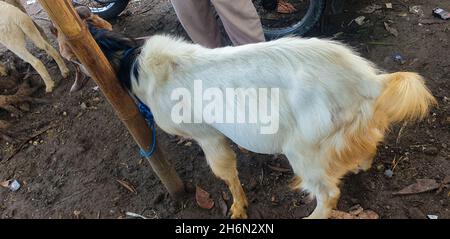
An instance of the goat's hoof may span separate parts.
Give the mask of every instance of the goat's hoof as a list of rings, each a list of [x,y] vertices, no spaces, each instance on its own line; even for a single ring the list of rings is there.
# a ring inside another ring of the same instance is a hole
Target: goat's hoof
[[[51,84],[50,82],[47,86],[46,84],[46,93],[51,93],[53,91],[54,87],[55,86],[53,82]]]
[[[61,73],[63,78],[65,79],[68,78],[68,77],[70,73],[70,71],[67,67],[66,69],[63,69]]]
[[[231,219],[246,219],[248,218],[245,207],[239,206],[235,206],[235,204],[234,203],[230,209],[231,215]]]

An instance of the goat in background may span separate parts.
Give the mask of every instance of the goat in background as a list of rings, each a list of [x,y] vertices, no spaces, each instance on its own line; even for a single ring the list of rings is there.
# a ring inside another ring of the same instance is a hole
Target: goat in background
[[[30,64],[39,74],[42,78],[46,86],[46,92],[51,92],[53,89],[55,84],[43,63],[29,52],[26,48],[26,43],[25,36],[27,36],[38,48],[43,50],[55,60],[63,77],[66,78],[69,74],[69,70],[59,54],[45,39],[32,20],[23,10],[23,5],[21,9],[3,1],[0,1],[0,44],[2,44],[22,59]],[[20,5],[20,2],[9,0],[15,2]]]

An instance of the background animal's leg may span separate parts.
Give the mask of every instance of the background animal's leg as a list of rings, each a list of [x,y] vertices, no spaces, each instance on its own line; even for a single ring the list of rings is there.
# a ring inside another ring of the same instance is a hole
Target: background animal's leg
[[[22,29],[24,32],[32,41],[37,47],[43,50],[54,59],[58,66],[60,70],[62,75],[64,78],[68,77],[68,76],[70,72],[59,53],[42,37],[40,33],[34,25],[34,21],[33,23],[30,18],[29,20],[25,22],[27,23],[22,25]]]
[[[23,12],[28,15],[27,11],[26,10],[20,1],[21,0],[3,0],[6,2],[18,8]],[[46,35],[44,31],[38,24],[34,22],[34,24],[45,40],[48,41],[47,35]]]
[[[328,159],[314,158],[317,156],[312,154],[308,158],[295,148],[285,153],[292,166],[294,171],[301,179],[300,185],[297,185],[302,189],[310,193],[311,196],[316,198],[317,204],[315,209],[311,215],[305,218],[308,219],[324,219],[329,217],[333,208],[337,207],[337,203],[340,196],[340,189],[338,188],[339,178],[333,171],[329,170],[328,163]]]
[[[75,68],[75,80],[72,86],[71,87],[70,92],[75,92],[81,89],[86,82],[86,80],[87,78],[85,74],[81,72],[80,67],[78,64],[74,64]]]
[[[39,74],[42,78],[46,86],[46,92],[51,92],[54,87],[54,82],[51,78],[43,63],[38,59],[31,54],[26,48],[25,37],[23,32],[17,29],[17,31],[10,31],[7,35],[7,37],[1,37],[0,42],[6,47],[13,52],[22,59],[30,64]]]
[[[205,154],[208,163],[216,176],[225,181],[229,188],[233,197],[233,204],[230,210],[232,219],[242,218],[243,219],[247,218],[246,209],[248,205],[247,199],[240,182],[238,175],[236,164],[236,158],[234,152],[230,148],[226,139],[221,136],[213,138],[202,138],[199,142]]]
[[[7,70],[5,66],[4,67],[3,63],[0,62],[0,76],[6,76],[7,74]]]

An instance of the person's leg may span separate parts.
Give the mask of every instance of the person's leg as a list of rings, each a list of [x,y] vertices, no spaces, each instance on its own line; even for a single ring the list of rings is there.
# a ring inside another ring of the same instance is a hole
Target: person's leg
[[[234,45],[240,45],[265,41],[265,39],[260,18],[251,0],[211,0],[211,1],[220,17],[229,36]]]
[[[221,38],[219,29],[218,25],[210,0],[171,0],[171,1],[179,20],[190,37],[194,42],[202,45],[209,48],[215,48],[221,46]]]

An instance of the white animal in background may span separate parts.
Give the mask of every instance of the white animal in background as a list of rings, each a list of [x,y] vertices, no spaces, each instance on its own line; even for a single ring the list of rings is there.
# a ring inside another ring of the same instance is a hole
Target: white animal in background
[[[0,44],[2,44],[22,59],[30,64],[39,74],[42,78],[46,86],[46,92],[51,92],[53,89],[55,84],[43,63],[29,52],[26,48],[26,43],[25,36],[27,36],[37,47],[46,51],[56,62],[60,70],[63,77],[65,78],[69,75],[69,71],[62,58],[56,50],[44,39],[32,20],[28,15],[18,8],[10,4],[0,1]]]

